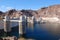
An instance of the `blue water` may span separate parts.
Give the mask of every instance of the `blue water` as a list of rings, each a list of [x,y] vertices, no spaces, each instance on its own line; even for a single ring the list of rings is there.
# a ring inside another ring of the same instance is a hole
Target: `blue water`
[[[31,38],[37,40],[59,40],[60,38],[60,24],[56,24],[52,23],[53,24],[49,23],[51,24],[47,23],[48,24],[43,23],[45,24],[36,23],[33,25],[30,24],[30,26],[28,25],[27,24],[26,29],[24,29],[26,32],[25,37],[27,38]],[[15,36],[19,37],[18,26],[17,27],[12,29],[11,35],[14,36]],[[33,28],[32,29],[32,27],[33,27]]]
[[[32,38],[36,40],[57,40],[59,38],[57,38],[53,35],[48,32],[48,30],[43,28],[40,24],[36,24],[35,23],[34,28],[32,31],[31,28],[27,30],[29,31],[26,32],[26,37],[28,38]]]

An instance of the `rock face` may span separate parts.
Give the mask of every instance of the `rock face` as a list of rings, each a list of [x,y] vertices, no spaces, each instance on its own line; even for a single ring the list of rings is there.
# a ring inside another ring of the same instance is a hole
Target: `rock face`
[[[1,11],[0,12],[0,21],[4,16],[6,14]]]
[[[43,16],[46,17],[55,17],[53,16],[58,17],[60,17],[60,5],[55,5],[51,6],[42,8],[37,11],[39,15],[43,17]]]
[[[60,18],[60,5],[51,5],[53,6],[46,7],[36,10],[23,10],[25,9],[21,10],[18,10],[12,9],[4,13],[0,11],[0,16],[5,15],[3,16],[7,15],[11,17],[20,17],[18,16],[23,15],[30,16],[28,17],[34,16],[38,18],[39,17],[56,17]]]
[[[1,10],[0,12],[0,16],[3,16],[4,14]]]

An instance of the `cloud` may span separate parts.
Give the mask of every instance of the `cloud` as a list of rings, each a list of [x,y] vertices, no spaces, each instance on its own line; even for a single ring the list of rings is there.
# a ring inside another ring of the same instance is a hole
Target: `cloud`
[[[13,7],[6,6],[2,5],[1,7],[0,5],[0,11],[4,11],[3,12],[7,11],[11,9],[13,9]]]

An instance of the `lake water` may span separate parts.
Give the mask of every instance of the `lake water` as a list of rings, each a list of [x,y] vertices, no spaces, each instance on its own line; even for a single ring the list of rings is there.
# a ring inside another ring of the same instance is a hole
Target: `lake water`
[[[58,23],[34,23],[34,25],[31,23],[29,23],[26,27],[25,31],[26,31],[25,37],[27,38],[31,38],[37,40],[59,40],[60,38],[60,24]],[[10,34],[13,36],[17,36],[18,37],[19,36],[18,27],[18,25],[16,28],[12,28],[12,32]],[[15,24],[14,23],[14,25],[15,25]]]
[[[44,24],[35,23],[34,26],[33,31],[32,28],[29,29],[26,34],[27,37],[33,38],[37,40],[56,40],[60,39],[60,24],[54,23],[42,23]]]

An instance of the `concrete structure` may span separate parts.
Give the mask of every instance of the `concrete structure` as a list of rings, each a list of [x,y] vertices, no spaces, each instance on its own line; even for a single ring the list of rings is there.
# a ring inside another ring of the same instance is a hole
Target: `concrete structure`
[[[34,25],[34,16],[30,17],[27,17],[27,22],[28,30],[30,27],[33,31]]]
[[[19,33],[20,35],[24,35],[26,32],[26,25],[27,27],[26,21],[27,23],[26,17],[27,16],[23,15],[21,17],[20,15],[19,27]],[[21,22],[20,23],[20,21],[21,21]]]
[[[4,31],[6,32],[10,32],[11,31],[10,22],[18,22],[19,24],[19,36],[21,34],[22,36],[25,32],[26,26],[26,16],[22,15],[24,16],[21,15],[19,19],[20,20],[10,20],[10,17],[9,16],[5,16],[4,23]]]
[[[27,22],[35,23],[34,22],[34,16],[30,17],[27,17]]]
[[[10,23],[9,19],[10,21],[10,17],[9,16],[5,16],[4,23],[4,31],[6,32],[10,32],[11,30]]]

